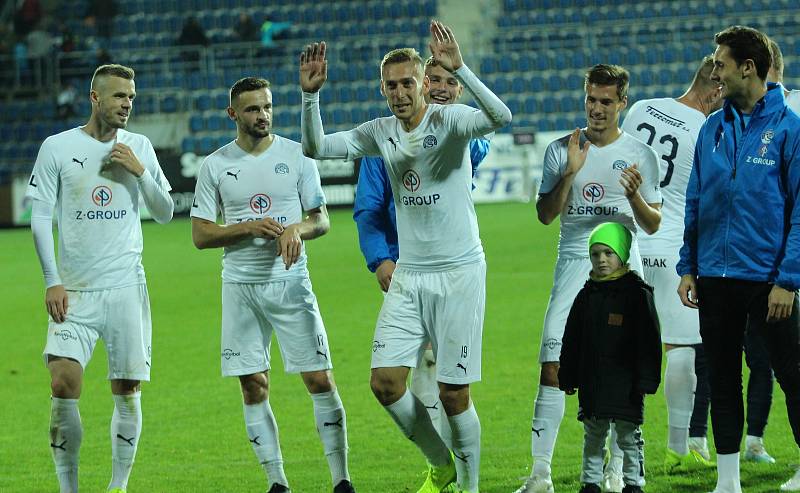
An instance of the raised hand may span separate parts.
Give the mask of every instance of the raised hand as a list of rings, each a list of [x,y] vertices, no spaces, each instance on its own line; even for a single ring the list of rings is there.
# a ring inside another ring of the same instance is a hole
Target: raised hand
[[[318,92],[324,84],[327,78],[326,42],[308,44],[305,49],[300,55],[300,83],[301,87],[304,92],[313,93]]]
[[[584,165],[590,148],[591,144],[587,139],[582,147],[580,144],[581,129],[576,128],[571,135],[568,142],[567,157],[567,173],[572,174],[577,174]]]
[[[463,62],[459,47],[451,28],[438,21],[432,20],[430,25],[431,39],[429,46],[433,58],[445,69],[452,72],[463,66]]]
[[[636,194],[643,181],[642,176],[638,169],[638,164],[634,163],[633,165],[623,170],[620,180],[620,184],[623,186],[625,195],[629,200]]]

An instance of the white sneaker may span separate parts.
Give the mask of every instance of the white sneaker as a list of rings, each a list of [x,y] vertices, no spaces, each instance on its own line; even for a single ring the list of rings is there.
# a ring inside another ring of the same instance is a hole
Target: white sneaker
[[[792,478],[787,481],[780,486],[780,491],[800,491],[800,469],[798,469]]]
[[[708,447],[708,442],[706,437],[689,437],[688,442],[688,447],[690,451],[694,451],[707,461],[711,461],[710,453]]]
[[[522,486],[513,493],[554,493],[554,487],[550,476],[545,477],[536,475],[534,475],[527,478]]]
[[[615,471],[609,470],[607,469],[604,473],[603,480],[601,484],[601,491],[604,493],[621,493],[624,487],[623,477],[621,473]]]
[[[746,440],[746,448],[744,454],[744,460],[752,462],[771,464],[777,461],[769,455],[765,448],[761,437],[754,437],[748,436]]]

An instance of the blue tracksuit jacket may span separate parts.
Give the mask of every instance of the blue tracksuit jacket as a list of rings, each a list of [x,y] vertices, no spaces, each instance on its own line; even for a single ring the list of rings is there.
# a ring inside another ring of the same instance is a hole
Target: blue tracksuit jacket
[[[800,192],[800,117],[786,106],[782,87],[769,82],[767,93],[756,105],[746,126],[740,112],[727,100],[722,110],[711,115],[700,130],[695,152],[694,163],[687,190],[684,240],[677,269],[678,275],[691,274],[703,277],[726,277],[744,280],[773,282],[788,290],[800,289],[800,208],[796,205]]]

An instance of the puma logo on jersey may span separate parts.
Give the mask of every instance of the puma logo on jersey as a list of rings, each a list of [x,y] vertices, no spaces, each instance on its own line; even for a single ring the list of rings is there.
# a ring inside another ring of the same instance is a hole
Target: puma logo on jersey
[[[396,150],[397,152],[397,145],[399,144],[399,140],[395,141],[393,137],[389,137],[388,140],[393,146],[395,152]]]
[[[467,371],[466,367],[460,363],[459,362],[456,366],[457,368],[461,368],[464,372],[466,376]]]
[[[317,349],[316,354],[320,355],[326,359],[327,361],[327,355],[325,353],[318,350]]]
[[[231,176],[238,182],[238,175],[241,171],[242,170],[237,170],[236,173],[229,171],[226,172],[226,175]]]
[[[72,160],[74,162],[80,165],[83,170],[84,167],[84,165],[85,161],[89,158],[84,158],[84,160],[83,161],[77,160],[79,159],[73,157]]]

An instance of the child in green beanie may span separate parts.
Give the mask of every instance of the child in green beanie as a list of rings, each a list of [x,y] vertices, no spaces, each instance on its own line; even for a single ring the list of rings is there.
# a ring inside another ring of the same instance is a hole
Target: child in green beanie
[[[568,394],[574,394],[578,389],[579,405],[578,419],[583,422],[585,431],[580,493],[600,493],[606,440],[611,422],[616,423],[617,443],[624,453],[623,467],[624,493],[642,492],[645,484],[643,442],[640,426],[643,422],[644,394],[654,394],[660,382],[661,360],[661,347],[659,323],[651,289],[627,264],[632,240],[630,231],[619,223],[603,223],[594,229],[589,240],[589,251],[592,268],[588,280],[573,302],[567,321],[563,338],[558,377],[560,388]]]

